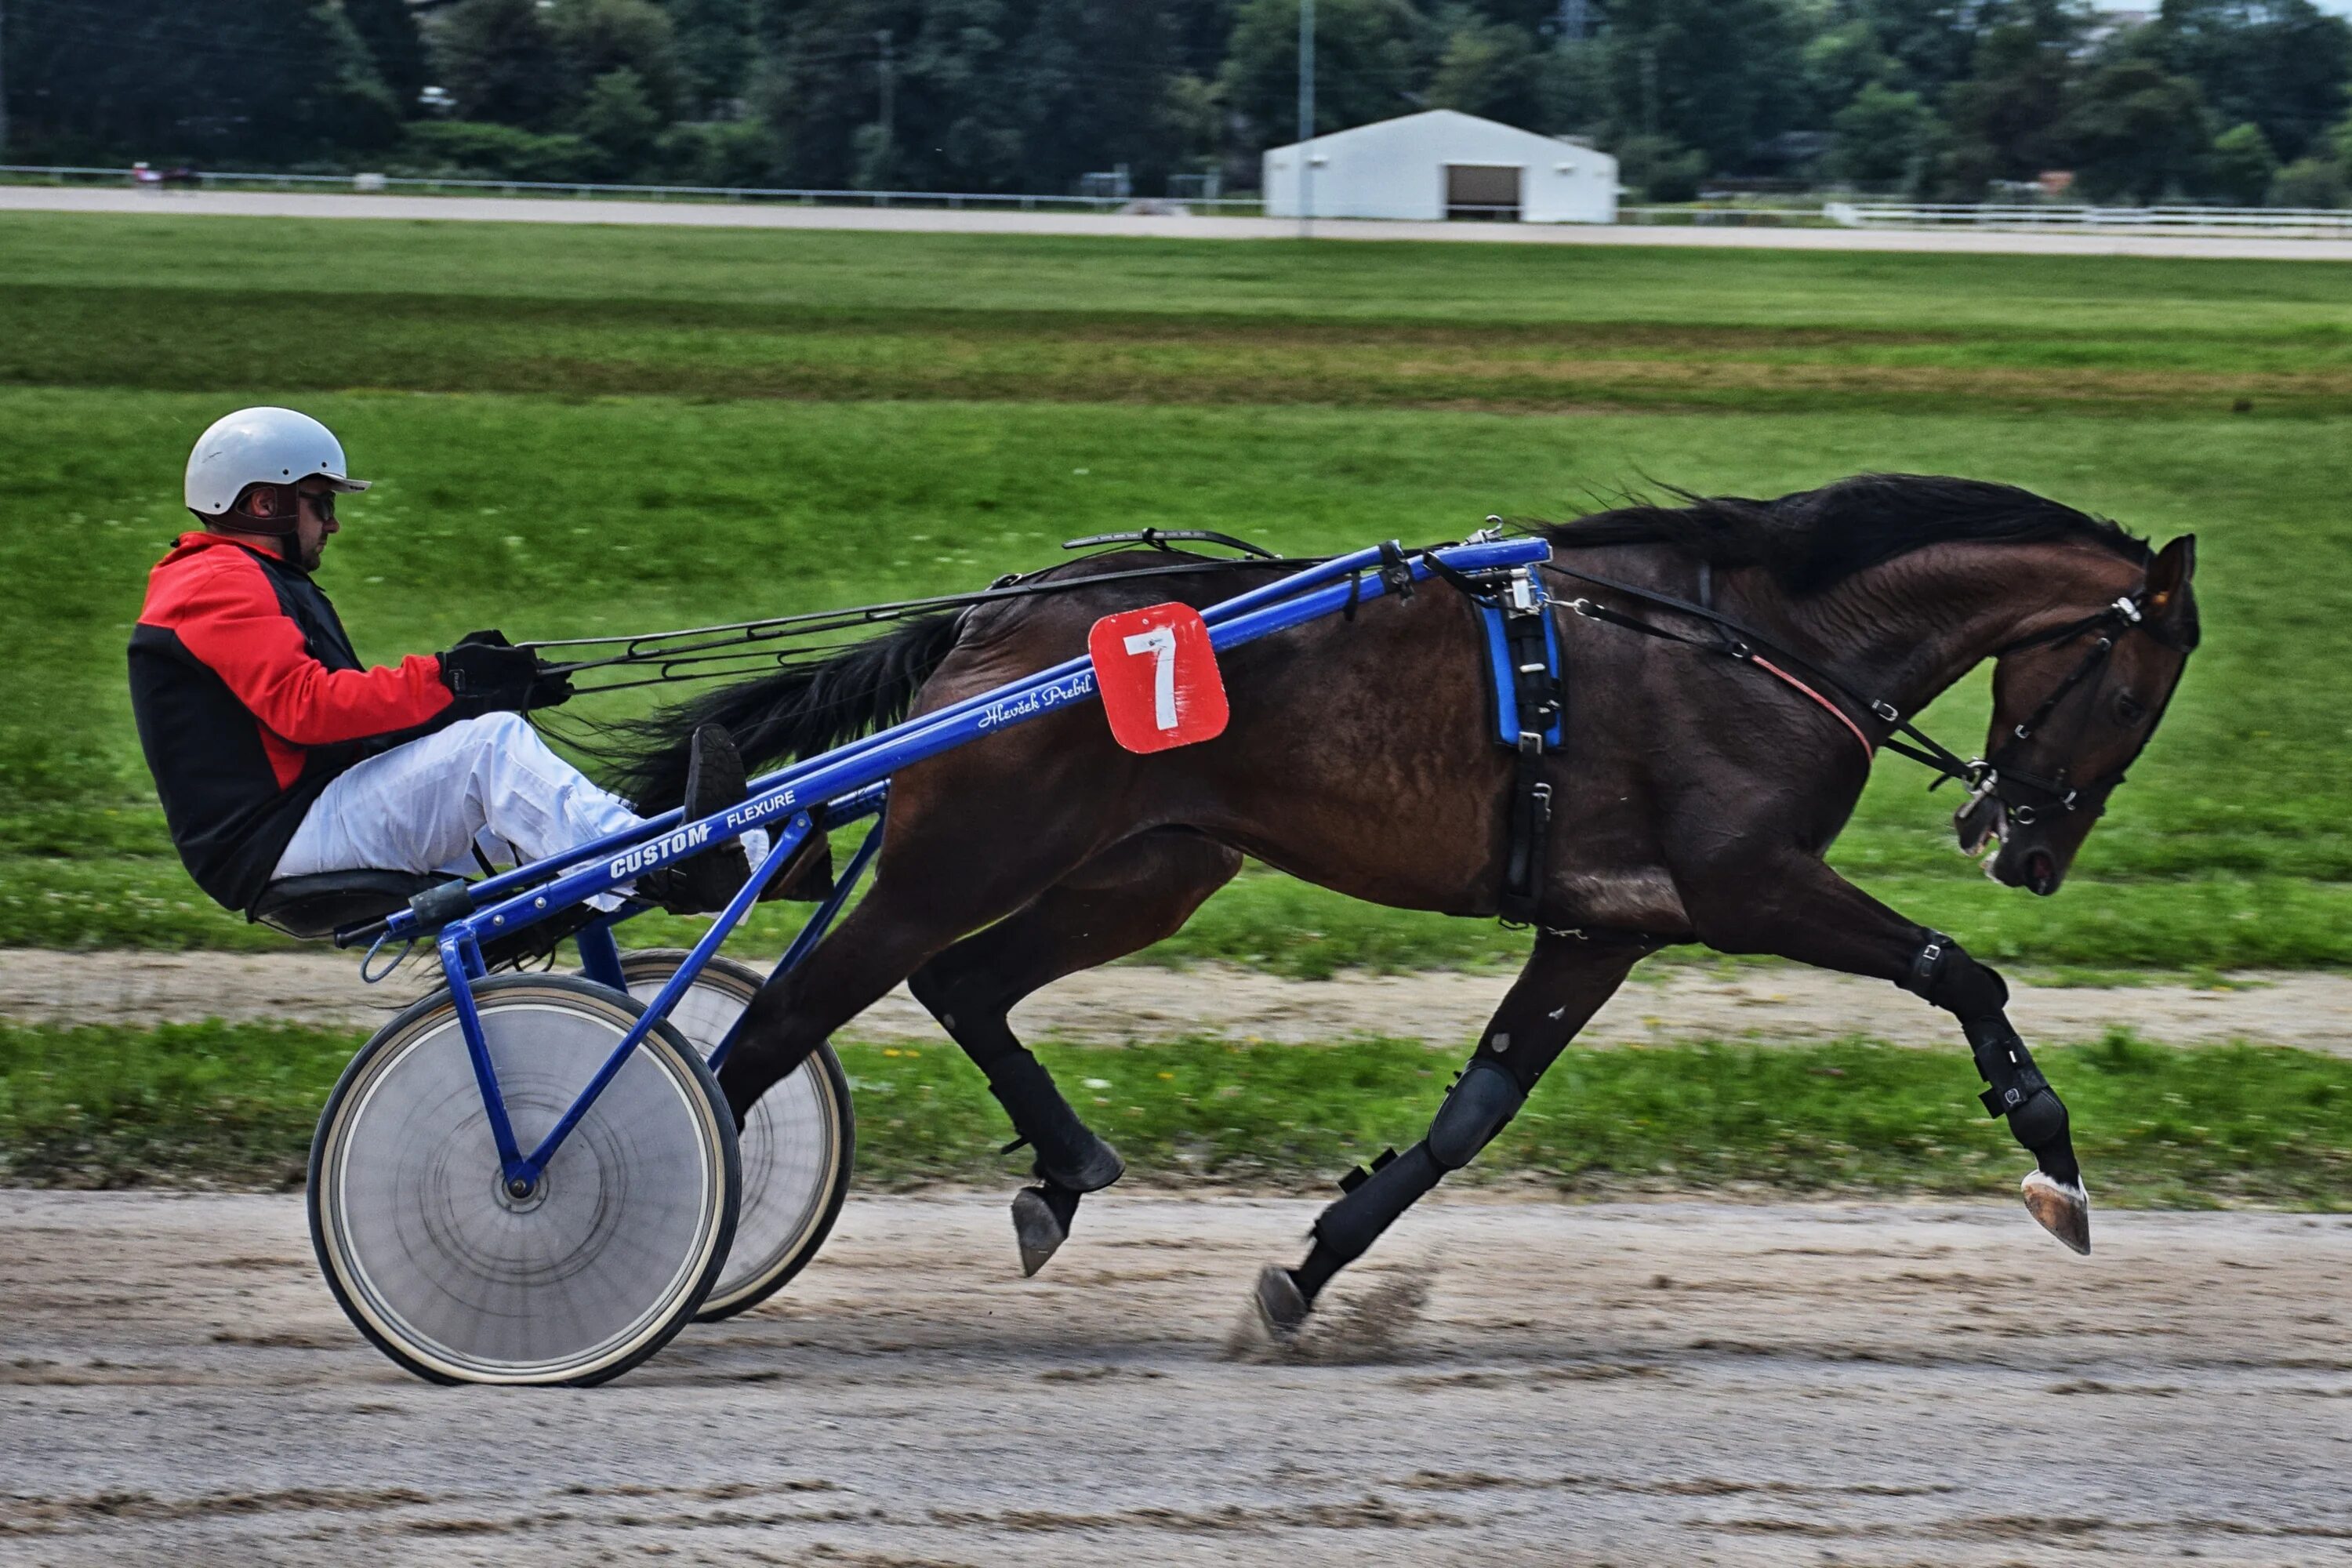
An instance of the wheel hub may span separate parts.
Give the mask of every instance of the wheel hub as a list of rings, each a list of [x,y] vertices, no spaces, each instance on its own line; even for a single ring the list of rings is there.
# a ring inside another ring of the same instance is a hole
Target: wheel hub
[[[546,1173],[542,1172],[536,1180],[501,1176],[494,1182],[494,1194],[500,1206],[511,1213],[529,1213],[541,1206],[547,1199],[549,1184]]]

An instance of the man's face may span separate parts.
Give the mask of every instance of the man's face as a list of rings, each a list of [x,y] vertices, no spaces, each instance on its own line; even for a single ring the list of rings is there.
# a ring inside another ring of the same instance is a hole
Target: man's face
[[[330,480],[314,476],[299,482],[295,488],[296,515],[292,532],[281,531],[275,519],[285,504],[283,489],[268,484],[253,486],[240,500],[240,508],[249,515],[264,521],[264,528],[248,531],[236,527],[233,517],[215,526],[226,532],[257,534],[273,540],[279,556],[307,573],[318,569],[326,540],[340,531],[334,512],[335,492]]]
[[[289,552],[303,572],[314,572],[320,565],[326,540],[340,531],[334,513],[335,492],[328,480],[312,477],[297,485],[299,510],[297,531],[289,541]]]

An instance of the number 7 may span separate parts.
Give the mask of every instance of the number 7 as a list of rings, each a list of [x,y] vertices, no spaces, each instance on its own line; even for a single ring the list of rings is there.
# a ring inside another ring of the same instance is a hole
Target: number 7
[[[1153,658],[1154,722],[1160,731],[1174,731],[1178,722],[1174,689],[1176,639],[1173,627],[1163,626],[1124,637],[1124,650],[1130,655],[1149,654]]]

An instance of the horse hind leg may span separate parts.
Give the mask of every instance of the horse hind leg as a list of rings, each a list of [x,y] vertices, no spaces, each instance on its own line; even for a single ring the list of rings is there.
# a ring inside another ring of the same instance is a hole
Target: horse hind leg
[[[920,781],[908,780],[894,804],[873,886],[866,895],[795,969],[764,984],[747,1010],[735,1047],[718,1077],[739,1127],[757,1100],[843,1026],[968,933],[1014,914],[1100,852],[1106,825],[1076,806],[1049,815],[1042,805],[1017,816],[998,792],[932,763]],[[968,846],[994,832],[1001,852],[975,858]]]
[[[1102,853],[1007,919],[945,950],[908,978],[909,990],[982,1070],[1022,1143],[1033,1149],[1035,1184],[1023,1189],[1012,1202],[1015,1237],[1024,1276],[1034,1276],[1067,1239],[1082,1194],[1111,1185],[1125,1171],[1119,1153],[1080,1119],[1043,1066],[1011,1030],[1007,1015],[1021,1000],[1053,981],[1139,950],[1175,932],[1208,896],[1236,874],[1240,853],[1187,830],[1165,829],[1141,834]]]
[[[1310,1253],[1297,1269],[1268,1264],[1259,1275],[1254,1300],[1264,1326],[1279,1340],[1303,1328],[1318,1295],[1339,1271],[1362,1255],[1392,1223],[1450,1173],[1467,1164],[1514,1118],[1544,1071],[1615,990],[1649,946],[1631,944],[1591,945],[1577,938],[1539,935],[1528,963],[1492,1018],[1473,1058],[1450,1089],[1423,1138],[1401,1155],[1390,1150],[1368,1172],[1360,1168],[1341,1182],[1342,1196],[1325,1209],[1313,1225]]]

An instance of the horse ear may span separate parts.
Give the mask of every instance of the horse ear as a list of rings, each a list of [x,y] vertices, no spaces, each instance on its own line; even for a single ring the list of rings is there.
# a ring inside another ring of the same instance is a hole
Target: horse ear
[[[2189,534],[2177,537],[2161,548],[2150,567],[2147,577],[2148,605],[2152,610],[2164,611],[2178,599],[2180,590],[2192,579],[2195,564],[2195,535]]]
[[[2158,553],[2149,569],[2145,604],[2151,625],[2177,638],[2186,637],[2189,603],[2186,591],[2195,568],[2195,535],[2179,536],[2167,543]]]

